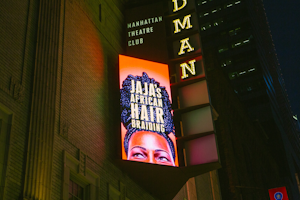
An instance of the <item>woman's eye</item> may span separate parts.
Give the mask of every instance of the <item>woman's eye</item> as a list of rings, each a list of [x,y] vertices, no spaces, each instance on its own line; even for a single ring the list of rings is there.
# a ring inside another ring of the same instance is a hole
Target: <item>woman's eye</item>
[[[133,154],[134,159],[135,158],[139,158],[142,159],[146,157],[142,154],[140,153],[137,153]]]
[[[158,160],[164,162],[170,162],[169,159],[168,159],[165,157],[159,157]]]

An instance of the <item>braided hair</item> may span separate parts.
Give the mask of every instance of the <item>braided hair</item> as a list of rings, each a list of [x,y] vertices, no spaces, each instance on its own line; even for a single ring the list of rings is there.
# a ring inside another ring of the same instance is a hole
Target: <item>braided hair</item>
[[[122,82],[122,89],[120,89],[121,96],[120,100],[121,114],[121,121],[127,130],[124,140],[124,146],[126,155],[128,155],[128,145],[131,137],[134,133],[140,131],[144,131],[141,129],[136,127],[132,127],[131,106],[131,102],[130,100],[131,96],[132,80],[136,81],[140,81],[142,84],[146,83],[151,84],[149,83],[156,84],[161,91],[163,106],[162,104],[165,131],[163,132],[153,130],[149,130],[149,131],[157,133],[165,138],[171,150],[172,156],[175,161],[175,150],[174,145],[172,141],[169,136],[169,134],[174,134],[174,125],[171,111],[172,111],[171,105],[168,94],[165,87],[160,86],[160,83],[151,78],[148,77],[147,73],[143,72],[142,76],[138,76],[128,75],[126,79]],[[147,113],[150,119],[150,113],[148,108]],[[156,120],[156,114],[154,111],[154,120]],[[141,107],[139,107],[139,115],[141,112]],[[145,88],[142,88],[143,92],[145,92]],[[147,109],[149,106],[147,104]]]

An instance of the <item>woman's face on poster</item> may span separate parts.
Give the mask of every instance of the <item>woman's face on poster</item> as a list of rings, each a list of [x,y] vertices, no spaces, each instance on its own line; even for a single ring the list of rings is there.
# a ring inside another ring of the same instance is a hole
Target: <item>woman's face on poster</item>
[[[172,155],[171,150],[167,141],[165,138],[157,133],[148,131],[139,131],[135,133],[134,132],[130,139],[128,145],[128,160],[157,164],[164,165],[175,166],[175,164]]]

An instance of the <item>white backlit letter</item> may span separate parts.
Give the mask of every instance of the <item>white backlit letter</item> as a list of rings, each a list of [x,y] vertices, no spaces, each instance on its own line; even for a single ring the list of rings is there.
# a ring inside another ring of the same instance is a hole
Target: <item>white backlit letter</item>
[[[178,55],[186,54],[185,53],[185,51],[183,50],[187,49],[187,52],[195,51],[194,50],[193,46],[192,48],[189,42],[189,38],[185,38],[185,39],[180,40],[181,45],[180,50],[178,53]]]
[[[131,103],[131,118],[134,119],[139,119],[139,113],[138,104],[134,103]]]
[[[184,8],[187,4],[187,0],[183,0],[183,2],[182,6],[178,7],[178,0],[172,0],[173,4],[174,2],[174,7],[173,12],[176,12]]]
[[[177,19],[173,20],[174,25],[175,29],[174,33],[176,34],[177,33],[181,31],[179,28],[180,25],[181,29],[188,29],[192,28],[192,26],[190,22],[191,14],[188,15],[186,15],[183,20],[183,23],[181,23],[180,19]]]
[[[148,117],[147,109],[146,105],[142,105],[141,108],[141,120],[145,120],[148,121],[149,120]]]
[[[195,64],[193,64],[197,61],[195,59],[190,61],[189,62],[190,66],[186,63],[179,64],[181,65],[180,66],[182,70],[182,74],[181,79],[184,79],[188,77],[187,73],[186,72],[187,69],[192,75],[195,75],[196,73],[195,68]]]
[[[163,116],[164,112],[163,114],[163,109],[162,108],[158,108],[157,106],[156,111],[156,119],[157,123],[164,123]]]

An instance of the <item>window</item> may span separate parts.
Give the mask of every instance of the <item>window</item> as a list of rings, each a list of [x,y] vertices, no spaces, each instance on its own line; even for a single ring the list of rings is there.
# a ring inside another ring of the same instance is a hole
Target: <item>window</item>
[[[211,28],[211,24],[209,23],[210,22],[206,23],[201,26],[201,30],[204,31],[210,28]]]
[[[211,12],[212,14],[217,12],[221,10],[221,7],[217,7],[213,9],[212,10]]]
[[[62,186],[63,192],[63,196],[62,200],[96,200],[99,195],[99,187],[100,185],[99,176],[88,168],[86,166],[86,162],[87,156],[79,150],[78,156],[80,158],[78,159],[72,156],[65,151],[64,152],[64,173]]]
[[[222,18],[218,18],[220,19],[215,20],[213,23],[214,26],[218,26],[224,22]]]
[[[247,70],[249,72],[247,73],[252,72],[256,71],[256,70],[255,66]]]
[[[221,46],[218,48],[218,52],[221,53],[227,51],[229,49],[227,45],[223,45],[225,46]]]
[[[236,41],[237,42],[232,43],[231,47],[234,48],[245,45],[246,44],[250,43],[250,41],[251,35],[250,37]]]
[[[128,200],[130,199],[126,197],[126,186],[121,182],[119,182],[119,185],[120,191],[115,188],[115,187],[110,184],[108,184],[108,200],[120,200],[120,199],[124,200]]]
[[[237,76],[238,78],[238,73],[236,72],[232,72],[228,74],[230,80],[232,80],[236,78]]]
[[[252,74],[257,71],[256,66],[254,65],[245,69],[243,69],[239,71],[234,72],[230,72],[228,75],[230,80],[232,80],[238,77],[245,76],[243,75],[248,75]],[[252,89],[248,90],[249,91]]]
[[[198,0],[197,3],[198,6],[204,5],[208,3],[209,2],[214,1],[212,0]]]
[[[201,12],[199,15],[199,18],[201,18],[209,15],[209,11],[203,11],[205,12]]]
[[[239,40],[237,43],[236,41],[233,45],[232,43],[232,48],[234,48],[240,46],[242,44]]]
[[[221,67],[227,67],[227,66],[232,64],[232,60],[231,59],[228,59],[221,61]]]
[[[230,36],[232,36],[236,35],[241,31],[241,27],[236,27],[238,28],[233,29],[228,32]]]
[[[120,191],[119,191],[110,184],[108,185],[109,189],[109,195],[108,193],[109,197],[109,200],[119,200],[121,196],[121,195]]]
[[[230,2],[226,4],[225,3],[224,8],[229,8],[233,6],[235,4],[232,2]]]
[[[224,8],[228,8],[232,7],[241,3],[241,1],[239,0],[235,1],[228,2],[228,3],[224,5]]]
[[[69,182],[69,200],[83,200],[84,198],[84,188],[75,182],[71,180]]]
[[[213,14],[221,10],[221,7],[217,7],[215,8],[211,9],[213,10],[201,12],[199,15],[199,18],[201,18],[209,15],[210,13]]]

